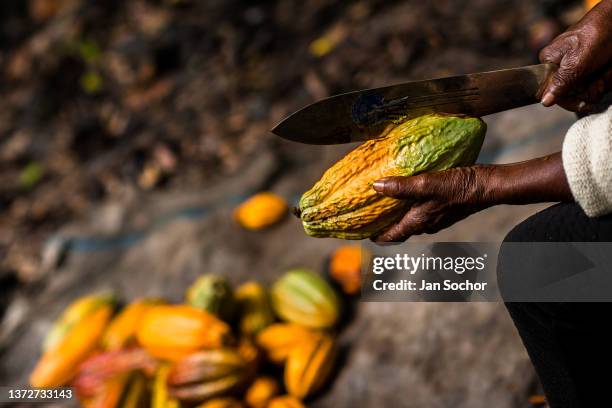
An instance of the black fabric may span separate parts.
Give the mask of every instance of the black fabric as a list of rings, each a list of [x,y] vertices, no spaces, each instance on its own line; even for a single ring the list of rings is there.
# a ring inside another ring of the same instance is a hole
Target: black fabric
[[[505,303],[514,322],[542,384],[551,408],[593,407],[612,406],[609,373],[612,363],[612,303]],[[532,216],[515,227],[506,237],[504,242],[612,242],[612,215],[596,218],[588,218],[576,203],[564,203],[555,205]],[[503,280],[505,274],[521,273],[509,270],[501,262],[498,266],[498,279]]]

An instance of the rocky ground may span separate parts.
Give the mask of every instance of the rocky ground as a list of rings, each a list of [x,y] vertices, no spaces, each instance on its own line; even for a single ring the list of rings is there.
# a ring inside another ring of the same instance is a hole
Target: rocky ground
[[[580,14],[580,8],[570,2],[489,1],[393,2],[267,2],[245,6],[238,1],[198,2],[185,0],[106,2],[102,5],[74,0],[35,0],[2,6],[0,106],[0,264],[2,322],[0,328],[0,384],[23,384],[37,356],[42,336],[62,308],[79,294],[110,287],[126,299],[155,294],[179,301],[187,284],[202,272],[222,273],[235,282],[256,278],[268,282],[290,267],[303,266],[321,270],[326,257],[340,241],[308,238],[292,216],[276,227],[262,232],[245,232],[232,221],[230,209],[255,190],[270,189],[293,201],[351,146],[299,146],[274,137],[266,131],[284,115],[305,104],[329,94],[405,80],[530,64],[541,42]],[[347,348],[346,359],[333,385],[313,406],[522,407],[537,387],[537,380],[508,317],[500,304],[360,303],[355,318],[341,336]],[[489,129],[480,162],[510,162],[558,151],[564,133],[575,118],[562,110],[533,106],[486,117]],[[417,239],[434,240],[494,241],[502,239],[511,226],[543,206],[504,207],[486,210],[439,234]]]

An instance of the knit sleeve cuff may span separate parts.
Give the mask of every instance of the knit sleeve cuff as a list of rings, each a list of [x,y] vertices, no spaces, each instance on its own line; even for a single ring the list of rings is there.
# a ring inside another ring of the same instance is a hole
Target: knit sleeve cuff
[[[564,140],[562,154],[563,165],[573,197],[589,217],[596,217],[612,212],[612,135],[611,131],[612,113],[612,108],[603,113],[586,117],[576,122],[569,130]]]

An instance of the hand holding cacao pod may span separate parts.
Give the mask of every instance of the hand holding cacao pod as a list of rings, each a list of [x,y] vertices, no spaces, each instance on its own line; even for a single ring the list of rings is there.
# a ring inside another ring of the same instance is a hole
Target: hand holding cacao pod
[[[372,187],[373,181],[391,176],[408,176],[425,172],[444,170],[453,167],[470,165],[474,163],[480,151],[486,130],[486,125],[481,119],[435,114],[430,114],[406,121],[398,125],[383,137],[365,142],[327,170],[323,176],[300,200],[298,212],[307,234],[316,237],[330,237],[346,239],[364,239],[377,235],[399,220],[410,206],[409,201],[379,195]]]

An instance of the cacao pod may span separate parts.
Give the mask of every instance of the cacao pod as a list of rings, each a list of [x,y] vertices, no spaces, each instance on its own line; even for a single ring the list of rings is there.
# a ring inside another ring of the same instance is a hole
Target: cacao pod
[[[208,312],[186,305],[157,305],[149,308],[144,315],[137,329],[137,338],[139,343],[152,355],[158,358],[173,361],[178,360],[200,349],[207,348],[221,347],[230,340],[231,332],[229,326]]]
[[[253,196],[236,208],[234,213],[234,217],[240,225],[247,229],[254,230],[262,229],[270,226],[278,222],[286,215],[288,208],[286,201],[282,197],[270,192],[261,192]]]
[[[298,344],[311,338],[315,333],[301,326],[294,324],[285,324],[277,323],[269,326],[258,334],[256,340],[258,345],[265,350],[268,357],[272,362],[279,363],[284,362],[293,348]]]
[[[129,346],[135,341],[136,327],[148,309],[153,305],[161,303],[161,301],[156,299],[144,299],[137,300],[128,305],[112,320],[104,334],[101,342],[104,349],[109,350],[117,350]]]
[[[65,309],[62,314],[54,323],[43,341],[43,351],[47,351],[57,345],[61,340],[74,326],[88,317],[92,313],[100,307],[114,305],[115,300],[113,295],[109,293],[103,293],[88,295],[76,300]]]
[[[98,393],[100,389],[104,387],[107,381],[124,374],[129,374],[136,371],[143,371],[152,374],[158,366],[157,361],[152,357],[143,349],[134,348],[130,349],[114,350],[92,355],[80,365],[77,374],[72,382],[72,385],[80,397],[90,397]]]
[[[212,274],[207,274],[199,277],[188,289],[186,295],[186,303],[194,307],[204,310],[213,314],[226,321],[231,320],[234,313],[234,300],[233,291],[228,281],[223,277]]]
[[[337,322],[340,312],[340,302],[336,293],[324,279],[315,273],[304,269],[296,269],[288,272],[273,284],[271,291],[271,298],[273,307],[277,315],[286,321],[312,328],[330,328]]]
[[[180,408],[180,402],[169,395],[167,383],[168,375],[171,368],[165,364],[160,366],[156,372],[153,385],[152,408]]]
[[[248,335],[254,335],[274,321],[274,316],[266,289],[258,283],[254,282],[247,282],[240,286],[236,291],[235,297],[240,309],[241,316],[239,324],[241,333]]]
[[[57,387],[67,384],[76,373],[80,364],[98,347],[100,340],[109,321],[113,310],[109,303],[99,307],[85,318],[73,325],[70,330],[63,335],[60,340],[44,353],[34,369],[30,377],[30,383],[32,387],[39,388]]]
[[[214,397],[226,395],[244,384],[249,368],[245,361],[236,350],[228,348],[217,348],[219,349],[204,350],[194,353],[177,362],[172,365],[167,379],[170,395],[179,400],[187,402],[199,402],[208,400]]]
[[[302,399],[313,394],[322,387],[332,371],[335,355],[334,340],[328,335],[321,333],[307,341],[302,342],[292,349],[287,359],[284,376],[285,386],[289,393],[297,398]]]
[[[430,114],[406,121],[393,128],[383,137],[365,142],[327,170],[319,181],[301,197],[297,213],[300,217],[307,235],[318,237],[331,237],[345,239],[363,239],[377,235],[401,219],[411,203],[406,200],[400,200],[378,194],[372,187],[374,181],[389,176],[409,176],[425,172],[440,171],[453,167],[470,165],[474,163],[479,153],[486,130],[486,124],[477,118]]]
[[[273,398],[268,405],[267,408],[305,408],[302,402],[298,399],[290,395],[285,395]]]
[[[208,401],[198,406],[197,408],[244,408],[244,404],[238,400],[234,398],[228,397],[230,398],[216,398]]]
[[[270,400],[278,394],[280,388],[278,383],[274,378],[265,376],[263,377],[256,378],[247,390],[245,400],[248,406],[252,408],[265,408],[268,404]]]
[[[128,381],[128,374],[123,374],[107,380],[97,391],[93,396],[82,400],[82,405],[87,408],[113,408],[119,406],[120,400]]]
[[[150,406],[148,385],[146,377],[140,373],[137,372],[132,374],[122,397],[121,408],[145,408]]]
[[[348,295],[355,295],[360,291],[361,285],[361,272],[362,258],[365,254],[359,246],[343,246],[338,248],[332,253],[329,266],[329,273],[331,278],[338,283],[344,293]]]

